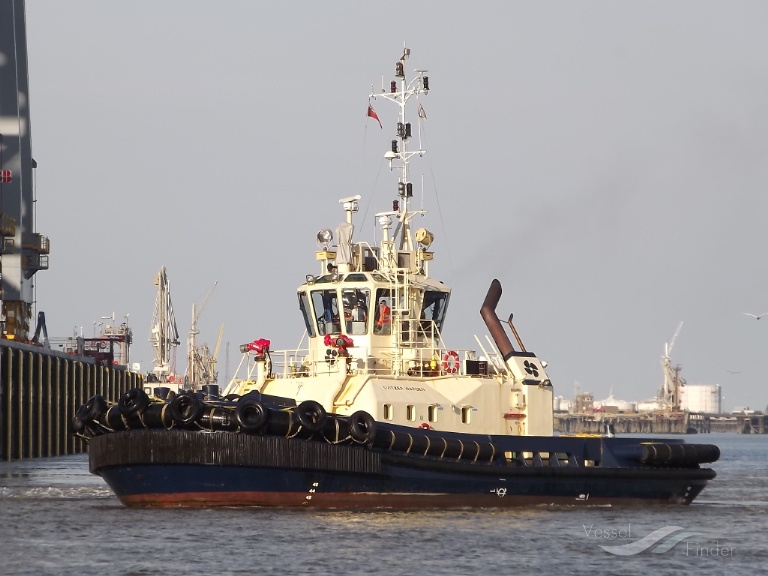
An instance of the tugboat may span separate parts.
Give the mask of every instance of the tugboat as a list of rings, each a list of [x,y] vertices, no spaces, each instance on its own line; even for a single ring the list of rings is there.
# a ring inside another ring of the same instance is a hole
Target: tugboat
[[[296,293],[305,331],[297,349],[272,351],[270,340],[260,338],[241,346],[247,378],[233,379],[223,391],[214,386],[166,399],[147,395],[140,387],[125,393],[114,406],[96,395],[80,408],[72,424],[74,433],[89,442],[90,471],[102,477],[126,506],[259,506],[339,508],[417,508],[504,507],[537,504],[690,504],[716,473],[700,465],[719,459],[718,446],[686,443],[680,439],[647,439],[607,436],[567,437],[554,434],[553,387],[544,362],[526,349],[509,315],[508,324],[515,346],[495,311],[503,290],[494,279],[479,310],[491,337],[476,340],[480,351],[451,348],[442,337],[452,290],[429,274],[434,236],[427,228],[412,229],[414,218],[427,212],[415,207],[409,162],[424,155],[417,126],[413,127],[405,113],[415,107],[424,118],[419,100],[430,92],[429,78],[423,69],[408,78],[405,67],[411,52],[407,47],[395,65],[395,80],[369,100],[368,116],[378,120],[370,100],[386,100],[399,108],[395,136],[384,157],[398,176],[391,209],[376,213],[379,242],[357,239],[354,220],[362,197],[355,195],[339,199],[344,218],[334,231],[325,227],[317,234],[319,273],[308,275]]]

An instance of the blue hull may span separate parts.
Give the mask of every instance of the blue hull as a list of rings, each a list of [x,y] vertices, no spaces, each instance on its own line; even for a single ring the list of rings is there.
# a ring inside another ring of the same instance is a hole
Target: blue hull
[[[505,456],[486,462],[447,459],[359,446],[335,445],[316,441],[270,436],[166,430],[134,430],[101,435],[92,440],[90,450],[91,472],[102,476],[121,501],[127,506],[259,506],[342,508],[428,508],[505,507],[536,504],[582,505],[664,503],[689,504],[716,474],[697,465],[674,467],[642,464],[633,460],[641,441],[629,439],[578,438],[484,438],[503,449]],[[542,462],[541,455],[550,452],[579,456],[569,460]],[[531,457],[528,462],[509,457],[524,448]]]

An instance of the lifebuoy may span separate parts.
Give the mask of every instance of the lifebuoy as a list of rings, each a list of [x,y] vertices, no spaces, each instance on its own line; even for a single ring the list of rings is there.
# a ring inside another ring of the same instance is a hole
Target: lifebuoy
[[[445,353],[443,357],[443,368],[446,373],[451,374],[458,372],[459,362],[459,354],[455,351],[452,350]]]
[[[426,422],[424,422],[420,424],[418,428],[425,430],[431,430],[431,425]]]

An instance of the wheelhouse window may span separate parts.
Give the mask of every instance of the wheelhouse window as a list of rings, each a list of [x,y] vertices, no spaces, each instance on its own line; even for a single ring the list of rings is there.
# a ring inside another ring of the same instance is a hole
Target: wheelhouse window
[[[384,408],[383,412],[385,421],[386,420],[390,420],[389,421],[393,420],[394,416],[393,405],[388,403],[384,404]]]
[[[341,333],[341,325],[339,315],[339,309],[337,291],[329,288],[328,290],[312,290],[311,295],[314,314],[317,321],[318,331],[319,335]]]
[[[369,309],[370,291],[366,289],[342,289],[342,301],[344,309],[345,328],[348,335],[362,335],[367,333],[367,323],[369,316]]]

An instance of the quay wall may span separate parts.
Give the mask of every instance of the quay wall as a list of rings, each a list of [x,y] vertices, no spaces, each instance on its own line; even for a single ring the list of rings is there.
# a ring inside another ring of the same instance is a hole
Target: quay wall
[[[31,345],[4,340],[0,342],[0,460],[14,460],[27,458],[61,456],[81,453],[86,450],[85,442],[70,433],[70,426],[78,408],[95,394],[103,395],[108,401],[115,402],[129,389],[142,386],[142,376],[127,370],[125,366],[98,364],[95,359],[72,355]]]
[[[561,433],[604,433],[606,424],[611,424],[616,434],[638,434],[649,433],[672,434],[697,433],[719,433],[768,434],[768,421],[764,414],[742,414],[724,415],[681,412],[621,413],[583,413],[579,414],[563,413],[555,413],[555,429]]]

